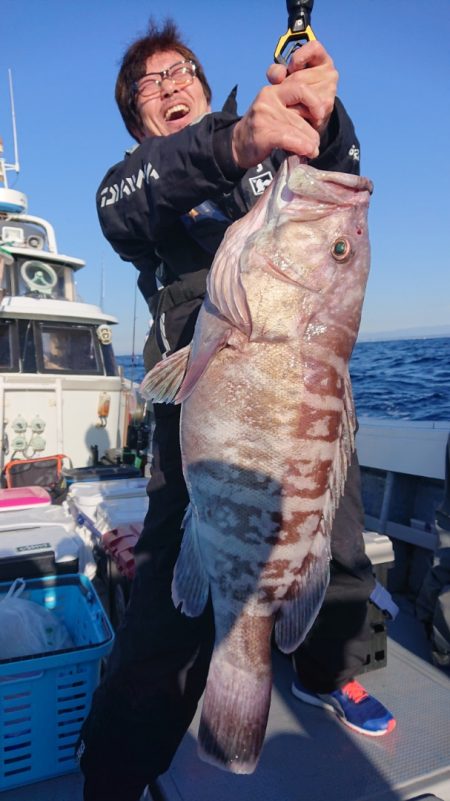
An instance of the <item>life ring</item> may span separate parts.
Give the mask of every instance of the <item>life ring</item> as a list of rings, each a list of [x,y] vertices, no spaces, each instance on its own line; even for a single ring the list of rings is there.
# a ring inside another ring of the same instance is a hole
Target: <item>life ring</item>
[[[31,291],[44,293],[49,295],[56,284],[58,279],[55,270],[49,265],[44,262],[36,260],[26,260],[21,267],[21,275],[26,285]]]
[[[110,327],[104,324],[100,324],[96,330],[97,336],[102,345],[107,345],[111,344],[112,340],[112,332]]]

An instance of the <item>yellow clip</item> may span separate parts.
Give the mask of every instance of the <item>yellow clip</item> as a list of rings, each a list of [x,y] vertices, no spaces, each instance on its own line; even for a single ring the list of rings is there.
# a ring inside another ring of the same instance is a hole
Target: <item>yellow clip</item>
[[[316,40],[316,37],[309,25],[304,30],[296,32],[294,32],[289,28],[285,35],[281,36],[277,44],[274,55],[275,62],[284,64],[286,67],[294,50],[309,41]],[[286,55],[282,55],[284,51]]]

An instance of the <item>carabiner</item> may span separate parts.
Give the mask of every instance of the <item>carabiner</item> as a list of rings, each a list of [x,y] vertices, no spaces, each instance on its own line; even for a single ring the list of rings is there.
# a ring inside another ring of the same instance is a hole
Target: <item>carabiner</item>
[[[310,17],[314,0],[286,0],[286,4],[288,12],[288,30],[278,41],[274,54],[274,61],[287,66],[290,58],[296,49],[309,41],[316,40],[315,36],[310,25]]]

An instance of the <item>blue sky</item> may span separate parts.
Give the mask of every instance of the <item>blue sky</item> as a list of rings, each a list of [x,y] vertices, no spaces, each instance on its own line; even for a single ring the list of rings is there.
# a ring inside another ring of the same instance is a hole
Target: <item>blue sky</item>
[[[46,0],[42,4],[31,0],[2,0],[2,43],[0,49],[0,129],[8,162],[13,160],[7,69],[13,70],[21,169],[19,177],[9,172],[9,185],[28,194],[29,213],[47,218],[54,224],[60,252],[86,260],[86,267],[79,273],[78,288],[84,300],[99,303],[104,272],[103,307],[121,320],[114,338],[117,353],[132,352],[135,289],[135,268],[120,261],[103,238],[98,225],[94,202],[95,190],[108,167],[119,160],[131,142],[114,103],[114,85],[120,59],[127,46],[145,30],[149,16],[173,15],[204,66],[213,89],[213,108],[220,108],[233,84],[239,83],[239,109],[242,114],[263,84],[278,36],[287,30],[285,0],[230,0],[218,3],[202,0],[165,0],[161,3],[132,0]],[[450,145],[450,0],[316,0],[312,28],[331,54],[340,73],[339,93],[354,121],[362,148],[362,172],[374,181],[375,189],[370,212],[372,263],[360,334],[410,328],[450,325]],[[136,314],[136,352],[140,352],[149,321],[145,304],[138,296]]]

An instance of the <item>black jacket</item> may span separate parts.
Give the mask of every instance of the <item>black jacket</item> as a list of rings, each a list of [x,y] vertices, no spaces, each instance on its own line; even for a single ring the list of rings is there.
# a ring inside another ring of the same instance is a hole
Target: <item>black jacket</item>
[[[277,150],[260,165],[245,172],[236,166],[231,155],[231,134],[238,115],[223,111],[205,115],[200,121],[170,136],[148,138],[108,171],[97,192],[97,205],[100,222],[104,235],[123,260],[132,262],[139,271],[138,285],[148,304],[154,321],[145,349],[145,361],[147,370],[163,355],[184,346],[191,340],[196,318],[205,292],[206,276],[227,227],[247,212],[271,180],[286,154]],[[340,101],[336,100],[335,108],[327,130],[321,141],[320,156],[310,163],[319,169],[355,173],[359,172],[359,146],[352,123]]]

